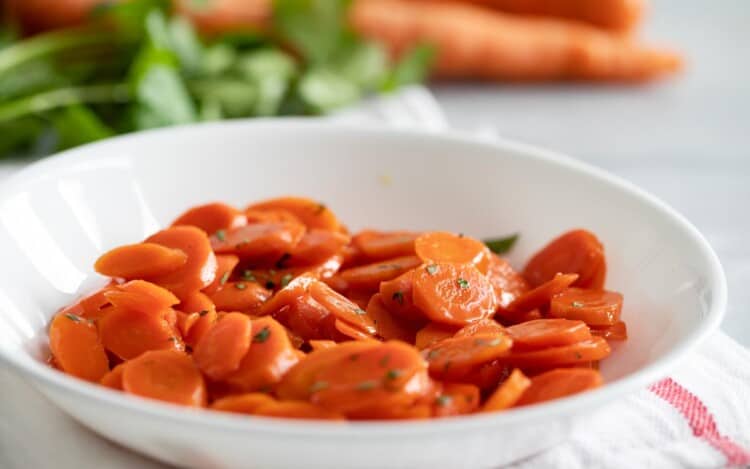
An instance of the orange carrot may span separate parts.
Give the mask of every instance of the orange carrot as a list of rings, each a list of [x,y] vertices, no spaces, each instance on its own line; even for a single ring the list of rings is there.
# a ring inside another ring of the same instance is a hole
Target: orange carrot
[[[371,262],[400,257],[415,255],[414,241],[419,235],[419,233],[405,231],[383,232],[371,230],[364,230],[355,235],[352,239],[353,246],[361,252],[363,257]]]
[[[552,370],[536,376],[531,379],[531,383],[517,403],[518,406],[534,404],[564,397],[596,388],[602,385],[603,380],[598,371],[589,369],[579,368],[566,368]]]
[[[413,298],[413,286],[414,270],[410,270],[391,280],[381,281],[379,289],[380,297],[384,305],[390,312],[399,317],[418,321],[424,319],[424,314],[414,305]]]
[[[450,326],[443,324],[434,322],[430,322],[416,333],[415,342],[415,347],[421,350],[426,348],[442,340],[453,336],[458,329],[454,326]]]
[[[309,199],[300,197],[281,197],[252,204],[246,209],[253,210],[283,210],[292,214],[304,224],[309,229],[320,229],[334,231],[341,231],[341,225],[333,212],[323,203]]]
[[[253,315],[258,314],[262,306],[271,296],[271,292],[257,283],[253,282],[238,281],[236,282],[228,282],[210,297],[218,310],[223,311],[237,311]]]
[[[166,350],[147,352],[127,363],[122,376],[123,388],[126,392],[141,396],[187,406],[201,407],[206,405],[207,398],[205,384],[202,376],[190,357],[182,352]]]
[[[512,302],[508,307],[508,310],[512,311],[516,314],[527,312],[543,306],[546,306],[554,296],[562,292],[578,278],[578,274],[561,274],[557,273],[552,279],[533,289],[525,293]]]
[[[385,308],[380,294],[376,294],[371,297],[366,309],[368,314],[373,320],[378,336],[386,340],[398,340],[409,343],[413,343],[415,338],[415,330],[414,326],[400,317],[393,314]]]
[[[625,322],[619,321],[609,326],[595,326],[591,328],[591,334],[597,336],[601,337],[607,340],[616,340],[618,341],[627,339],[627,330]]]
[[[473,336],[483,334],[502,334],[507,330],[494,320],[487,318],[463,327],[455,333],[455,337],[460,337]]]
[[[297,245],[289,253],[288,260],[284,259],[278,261],[276,267],[281,268],[292,266],[309,266],[322,263],[333,256],[337,254],[348,244],[350,240],[349,236],[339,232],[320,229],[311,229],[302,237]]]
[[[276,223],[261,223],[251,224],[237,228],[220,232],[211,236],[211,244],[216,254],[233,254],[244,260],[260,264],[274,265],[285,253],[289,253],[297,244],[305,233],[305,226],[298,223],[288,222],[278,222]]]
[[[549,368],[574,365],[592,361],[597,361],[606,358],[610,353],[611,349],[605,340],[600,337],[591,337],[593,338],[572,344],[527,351],[515,351],[502,358],[505,362],[514,366],[525,368]]]
[[[102,343],[106,349],[121,358],[126,360],[134,358],[149,350],[156,350],[169,349],[182,350],[184,345],[177,331],[160,315],[151,314],[117,307],[113,307],[99,322],[99,331]]]
[[[111,389],[121,391],[123,390],[122,377],[123,372],[127,362],[122,362],[124,363],[119,364],[101,378],[99,382],[102,385]]]
[[[376,329],[373,320],[364,310],[344,296],[339,294],[323,283],[319,281],[314,281],[310,288],[310,293],[313,298],[324,307],[339,320],[347,323],[352,326],[369,335],[375,335]]]
[[[495,295],[491,284],[473,265],[441,263],[423,266],[416,270],[414,277],[413,297],[414,303],[430,320],[444,324],[462,326],[490,316],[495,312]]]
[[[437,417],[445,417],[472,413],[479,407],[480,401],[480,389],[476,386],[471,384],[445,383],[440,394],[435,400],[434,405],[434,415]]]
[[[231,277],[233,271],[239,262],[239,258],[237,256],[229,254],[223,255],[216,255],[217,267],[216,275],[212,283],[205,287],[202,291],[208,295],[211,295],[217,292]]]
[[[619,321],[623,302],[623,298],[621,294],[614,292],[599,290],[587,290],[576,288],[569,288],[552,298],[550,305],[550,316],[580,320],[591,326],[611,326]]]
[[[425,263],[429,264],[436,263],[451,263],[474,264],[482,274],[487,272],[491,252],[481,241],[461,234],[457,235],[446,232],[428,232],[419,236],[414,242],[416,255]]]
[[[518,369],[514,369],[510,375],[490,396],[485,402],[482,408],[483,412],[501,411],[514,406],[531,384],[531,381]]]
[[[96,262],[94,267],[97,272],[106,276],[128,279],[132,279],[164,275],[179,269],[187,262],[187,255],[182,250],[169,248],[158,244],[150,243],[142,243],[118,247],[103,254]]]
[[[422,351],[428,362],[431,375],[442,379],[457,380],[464,376],[474,367],[507,355],[511,347],[512,341],[508,335],[504,333],[498,334],[479,334],[471,336],[448,338],[434,344]]]
[[[250,347],[252,326],[250,320],[246,315],[239,313],[229,313],[214,325],[200,340],[194,350],[193,357],[199,369],[209,378],[216,381],[223,379],[239,368],[241,362]]]
[[[348,288],[372,291],[376,291],[379,287],[381,282],[387,281],[397,277],[409,270],[421,264],[421,261],[415,256],[406,256],[381,261],[344,270],[338,273],[336,277],[340,278]]]
[[[272,315],[279,322],[292,331],[304,340],[319,339],[327,338],[330,339],[338,337],[337,329],[335,327],[336,317],[332,314],[309,294],[305,293],[304,295],[294,299],[288,304],[275,311]]]
[[[248,414],[253,414],[259,408],[264,405],[276,402],[272,397],[267,394],[261,393],[244,393],[246,394],[231,395],[215,400],[209,407],[213,410],[228,412]]]
[[[343,420],[344,416],[336,412],[331,411],[307,402],[289,401],[284,401],[280,402],[273,402],[260,406],[253,412],[255,415],[280,418],[305,419],[328,420]]]
[[[438,52],[434,69],[436,75],[443,78],[530,81],[553,80],[592,80],[641,81],[653,79],[676,72],[681,66],[681,57],[670,51],[644,46],[584,24],[558,19],[524,17],[492,11],[473,5],[457,2],[393,0],[357,0],[350,15],[354,30],[385,45],[393,55],[399,56],[416,44],[423,43],[433,44]]]
[[[514,314],[507,310],[508,306],[519,297],[528,291],[529,287],[528,283],[521,274],[515,271],[508,261],[494,254],[490,257],[487,276],[494,289],[498,307],[497,314],[504,318],[513,318]]]
[[[508,333],[513,339],[513,345],[514,349],[535,349],[568,345],[583,341],[591,338],[591,333],[585,323],[581,321],[561,319],[538,319],[525,322],[511,326],[506,329]]]
[[[59,367],[67,373],[82,379],[95,382],[100,380],[109,370],[108,360],[95,326],[87,320],[71,313],[63,313],[56,316],[52,322],[49,333],[50,349]]]
[[[331,348],[337,346],[337,342],[330,340],[309,340],[309,344],[313,351]]]
[[[213,235],[223,230],[227,230],[244,226],[247,222],[245,215],[234,207],[223,203],[216,202],[194,207],[185,212],[172,223],[172,226],[188,225],[197,227],[201,229],[209,235]]]
[[[179,303],[179,299],[168,290],[152,283],[141,280],[133,280],[124,284],[112,287],[104,293],[105,298],[115,306],[126,309],[155,315],[162,312],[175,304]]]
[[[580,229],[567,232],[553,240],[531,258],[524,269],[524,275],[532,287],[536,287],[550,280],[558,273],[574,273],[580,275],[573,285],[583,288],[599,289],[603,288],[606,272],[606,265],[603,245],[592,233]]]

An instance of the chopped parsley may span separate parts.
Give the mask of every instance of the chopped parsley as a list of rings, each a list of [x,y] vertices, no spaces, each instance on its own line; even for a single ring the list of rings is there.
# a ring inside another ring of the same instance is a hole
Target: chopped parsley
[[[386,367],[388,364],[390,360],[390,354],[385,354],[379,361],[379,365],[382,367]]]
[[[230,276],[230,272],[228,271],[221,276],[219,284],[222,285],[226,284]]]
[[[200,317],[207,315],[209,311],[207,310],[202,310],[198,313]]]
[[[315,215],[319,215],[323,213],[327,208],[325,204],[324,203],[320,203],[315,207],[315,211],[314,213]]]
[[[281,287],[285,287],[290,283],[293,278],[292,274],[291,273],[287,273],[282,276],[280,280],[280,285]]]
[[[440,407],[444,407],[448,405],[452,402],[452,397],[448,395],[441,395],[436,398],[435,403],[436,405]]]
[[[271,334],[270,330],[267,326],[253,336],[253,343],[263,343],[267,341]]]
[[[255,276],[251,270],[244,270],[242,274],[243,279],[248,281],[255,282],[257,281]]]
[[[584,305],[584,303],[579,301],[573,301],[571,304],[572,307],[575,308],[582,308]]]
[[[403,372],[402,370],[396,369],[391,369],[386,373],[385,378],[388,380],[395,380],[402,376]]]
[[[83,318],[74,314],[68,313],[67,314],[66,312],[65,317],[72,321],[77,323],[83,321]]]
[[[215,236],[218,240],[223,242],[224,241],[226,240],[226,231],[222,229],[215,231]]]
[[[246,289],[247,285],[245,283],[239,282],[235,284],[235,288],[242,290]]]
[[[469,287],[469,283],[466,279],[460,278],[458,278],[457,281],[458,286],[462,289],[468,289]]]
[[[428,359],[426,360],[431,360],[435,358],[440,354],[440,350],[436,349],[429,351],[426,358]]]
[[[291,254],[287,252],[285,252],[279,259],[276,263],[275,266],[277,269],[281,269],[285,268],[285,263],[291,258]]]
[[[575,353],[575,357],[577,360],[581,360],[583,357],[581,353],[577,351]]]
[[[364,381],[360,383],[356,386],[356,390],[363,391],[367,391],[375,389],[377,386],[377,382],[370,380],[366,381]]]
[[[437,265],[433,264],[426,266],[426,270],[429,275],[435,275],[438,271],[439,269]]]
[[[403,292],[399,291],[393,292],[392,299],[402,305],[404,304],[404,296]]]

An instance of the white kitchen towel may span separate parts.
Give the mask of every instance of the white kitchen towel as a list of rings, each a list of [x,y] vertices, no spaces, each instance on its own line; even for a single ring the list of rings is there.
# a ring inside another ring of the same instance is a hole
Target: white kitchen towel
[[[750,352],[721,332],[716,332],[691,355],[686,358],[671,376],[633,395],[594,412],[577,427],[568,441],[548,451],[514,464],[513,468],[610,469],[645,469],[750,467]],[[0,469],[44,468],[69,469],[91,467],[106,469],[156,469],[164,466],[103,440],[62,413],[20,378],[0,368]],[[356,109],[333,116],[334,120],[354,122],[380,122],[401,127],[412,126],[437,131],[447,128],[447,121],[429,92],[420,86],[393,96],[371,100]],[[484,132],[484,137],[492,138],[491,132]]]

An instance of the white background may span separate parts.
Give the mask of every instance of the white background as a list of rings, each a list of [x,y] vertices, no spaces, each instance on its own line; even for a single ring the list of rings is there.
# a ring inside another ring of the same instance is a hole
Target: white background
[[[577,84],[551,85],[438,84],[432,87],[452,124],[461,128],[493,127],[500,135],[564,152],[623,176],[657,195],[679,210],[703,232],[720,256],[729,282],[730,303],[723,329],[746,346],[750,346],[750,48],[750,0],[655,0],[640,36],[656,42],[678,46],[687,55],[687,69],[681,76],[657,84],[642,86],[625,86]],[[0,177],[16,166],[5,163],[0,168]]]

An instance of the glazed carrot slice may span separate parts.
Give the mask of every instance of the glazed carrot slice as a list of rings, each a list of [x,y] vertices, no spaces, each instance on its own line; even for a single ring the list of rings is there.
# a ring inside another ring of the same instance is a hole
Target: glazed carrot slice
[[[58,365],[64,372],[82,379],[95,382],[100,380],[109,370],[109,366],[107,356],[98,335],[96,326],[82,317],[69,313],[65,313],[56,315],[51,324],[49,332],[50,349]]]
[[[115,306],[125,309],[137,311],[145,313],[157,314],[165,310],[178,303],[179,299],[170,291],[158,285],[142,280],[133,280],[124,284],[113,287],[104,293],[105,298]]]
[[[514,270],[510,263],[493,253],[490,257],[487,276],[494,289],[498,307],[497,314],[503,317],[515,317],[507,309],[510,304],[530,289],[528,283],[522,275]]]
[[[354,327],[343,321],[336,319],[334,323],[335,329],[347,339],[359,340],[368,341],[377,341],[374,337]]]
[[[260,315],[269,315],[277,312],[286,306],[289,306],[296,299],[308,294],[312,284],[317,281],[314,275],[304,274],[291,280],[288,284],[281,289],[266,302],[261,309]]]
[[[549,281],[559,273],[573,273],[578,274],[578,278],[573,285],[582,288],[601,289],[604,284],[606,269],[606,264],[603,245],[593,234],[588,231],[580,229],[567,232],[552,241],[531,258],[524,269],[523,274],[532,287],[537,287]]]
[[[248,314],[254,315],[259,313],[262,306],[271,296],[271,292],[257,283],[251,282],[237,281],[239,282],[228,282],[220,288],[217,292],[210,296],[211,301],[215,304],[216,308],[221,311],[239,311]]]
[[[553,297],[550,303],[550,315],[556,317],[580,320],[592,326],[609,326],[618,322],[621,314],[623,296],[619,293],[601,290],[586,290],[578,288],[569,288]]]
[[[480,391],[478,387],[471,384],[445,383],[439,396],[435,399],[434,408],[434,415],[437,417],[444,417],[468,414],[473,412],[478,409],[480,402]]]
[[[186,253],[188,257],[186,264],[176,271],[165,275],[152,277],[146,279],[167,288],[181,298],[201,289],[212,283],[215,277],[217,265],[216,260],[207,235],[198,228],[190,226],[179,226],[163,230],[146,239],[146,242],[155,243],[171,248],[179,249]]]
[[[376,291],[379,287],[381,282],[390,280],[395,278],[407,271],[416,267],[422,263],[416,256],[407,256],[382,261],[340,271],[337,275],[349,288]]]
[[[308,342],[313,351],[327,349],[332,348],[337,346],[337,342],[330,340],[309,340]]]
[[[273,265],[285,254],[293,250],[305,233],[305,228],[303,224],[288,222],[278,222],[274,223],[260,223],[252,224],[215,234],[211,236],[211,244],[216,254],[236,254],[240,259],[256,263],[263,263]]]
[[[573,365],[591,361],[597,361],[606,358],[611,352],[610,348],[606,341],[600,337],[592,337],[592,338],[573,344],[528,351],[514,351],[502,359],[506,362],[514,366],[525,368],[550,368]]]
[[[240,364],[250,347],[252,326],[250,320],[246,315],[239,313],[228,313],[210,329],[204,335],[198,343],[193,352],[193,357],[198,368],[209,378],[216,381],[220,381],[239,368]]]
[[[578,277],[577,274],[556,274],[551,280],[525,293],[512,302],[508,307],[508,310],[513,312],[517,315],[547,305],[555,295],[559,294],[575,282]]]
[[[335,325],[336,318],[324,307],[309,295],[309,293],[306,293],[301,296],[292,300],[291,303],[281,308],[272,314],[273,317],[304,340],[327,338],[333,338],[338,335]]]
[[[267,389],[279,382],[284,374],[299,361],[298,357],[283,326],[272,318],[267,316],[252,320],[251,345],[241,362],[239,368],[228,376],[224,380],[233,390],[244,392],[250,392]]]
[[[456,326],[450,326],[440,323],[430,322],[424,327],[417,331],[414,343],[416,348],[420,349],[424,349],[442,340],[453,336],[458,330]]]
[[[414,270],[410,270],[391,280],[381,282],[379,290],[381,299],[385,307],[396,316],[416,320],[424,319],[424,314],[414,305],[413,298],[413,286]]]
[[[486,273],[488,268],[491,253],[484,243],[476,239],[461,234],[457,235],[446,232],[429,232],[421,235],[414,242],[416,255],[426,264],[447,263],[474,264],[481,273]]]
[[[355,235],[352,239],[353,246],[369,261],[376,261],[415,255],[415,240],[421,233],[404,231],[386,232],[380,232],[372,230],[364,230]]]
[[[477,322],[463,327],[455,333],[455,337],[462,337],[479,335],[484,334],[502,334],[507,330],[501,325],[492,319],[486,318],[488,319],[483,319]]]
[[[99,332],[102,343],[106,349],[122,359],[127,360],[132,359],[147,351],[167,349],[182,350],[184,345],[176,330],[166,321],[162,315],[142,312],[118,307],[114,307],[99,321]]]
[[[368,314],[373,320],[378,336],[386,340],[398,340],[409,343],[414,343],[415,337],[415,327],[411,324],[403,319],[391,313],[384,305],[380,294],[376,294],[371,297],[366,309]]]
[[[627,330],[626,325],[623,321],[619,321],[609,326],[595,326],[591,328],[591,334],[597,336],[601,337],[607,340],[627,340]]]
[[[538,349],[548,347],[554,347],[574,344],[591,338],[591,334],[586,324],[582,321],[562,319],[538,319],[510,326],[506,330],[513,340],[513,347],[516,349]]]
[[[300,419],[333,420],[343,420],[344,416],[340,414],[312,404],[308,402],[292,401],[283,401],[281,402],[273,402],[262,405],[255,410],[253,414],[260,416],[281,418]]]
[[[202,376],[190,357],[182,352],[171,350],[148,351],[129,362],[125,368],[122,376],[123,388],[126,392],[140,396],[187,406],[200,407],[205,406],[207,398],[205,383]]]
[[[504,333],[494,334],[479,334],[471,336],[448,338],[434,344],[423,350],[423,354],[429,363],[430,374],[438,378],[455,380],[467,374],[472,368],[504,356],[508,355],[512,344],[510,337]]]
[[[352,341],[343,343],[331,348],[325,348],[311,352],[288,371],[276,388],[276,393],[279,398],[285,400],[306,400],[316,391],[327,384],[316,383],[319,372],[329,367],[334,367],[345,360],[358,361],[362,353],[378,347],[378,343],[367,341]]]
[[[515,316],[513,323],[518,324],[525,322],[541,319],[544,317],[539,309],[535,309]]]
[[[123,362],[114,367],[112,370],[107,373],[100,379],[99,383],[103,386],[116,390],[123,391],[122,376],[123,372],[127,362]]]
[[[245,215],[235,208],[224,203],[216,202],[194,207],[185,212],[172,223],[172,226],[188,225],[196,227],[201,229],[209,235],[212,235],[221,230],[228,230],[242,226],[244,226],[247,222]]]
[[[344,296],[336,292],[324,283],[319,281],[313,281],[310,287],[310,293],[312,297],[338,319],[363,332],[369,335],[374,335],[376,331],[375,325],[371,317],[364,310]]]
[[[531,384],[531,380],[524,375],[522,371],[518,369],[514,369],[513,371],[503,383],[499,385],[495,391],[489,396],[482,407],[482,412],[491,412],[504,410],[514,406]]]
[[[105,276],[130,279],[159,276],[173,272],[186,264],[187,256],[184,251],[167,247],[153,243],[141,243],[117,247],[107,252],[97,259],[94,267],[97,272]]]
[[[426,369],[426,364],[415,348],[397,341],[391,341],[384,343],[372,342],[372,347],[358,352],[353,360],[351,353],[339,354],[339,358],[315,372],[315,382],[311,386],[309,400],[328,409],[352,416],[363,418],[376,408],[385,405],[409,405],[427,391],[426,386],[429,380]],[[339,347],[314,353],[334,352],[343,350]]]
[[[210,295],[218,291],[230,278],[235,268],[239,263],[239,259],[237,256],[229,254],[222,255],[216,255],[217,267],[216,275],[212,283],[205,287],[202,291],[208,295]]]
[[[530,385],[523,394],[517,405],[521,406],[539,403],[568,396],[600,387],[603,383],[603,379],[598,371],[589,369],[579,368],[563,368],[549,371],[545,373],[532,377]]]
[[[450,325],[462,326],[490,316],[494,313],[496,308],[494,291],[487,278],[483,275],[472,265],[465,265],[442,263],[440,264],[431,264],[418,268],[414,275],[413,300],[415,305],[432,321]]]
[[[473,384],[483,391],[490,391],[496,388],[500,382],[504,380],[508,376],[511,371],[508,366],[499,359],[496,359],[482,364],[472,369],[460,377],[460,381],[464,383]]]
[[[268,209],[264,210],[250,209],[246,209],[245,214],[248,224],[255,223],[263,223],[286,222],[303,224],[298,217],[287,211],[278,209],[279,210]]]
[[[289,253],[288,258],[283,258],[277,261],[276,267],[281,268],[292,266],[308,266],[322,263],[333,256],[337,254],[351,241],[349,235],[334,231],[318,229],[311,229],[305,233],[298,243]]]
[[[105,297],[105,293],[113,286],[109,285],[87,296],[80,299],[75,303],[66,307],[61,309],[57,314],[70,314],[92,320],[96,323],[101,317],[110,305],[109,300]]]
[[[249,210],[258,210],[262,211],[273,210],[282,210],[291,213],[303,223],[309,229],[320,229],[334,231],[340,231],[341,225],[333,212],[322,203],[305,198],[299,197],[281,197],[253,204],[246,208]]]
[[[209,407],[213,410],[227,412],[249,414],[253,414],[256,410],[262,406],[276,402],[274,398],[267,394],[263,393],[244,393],[246,394],[231,395],[215,400]]]

